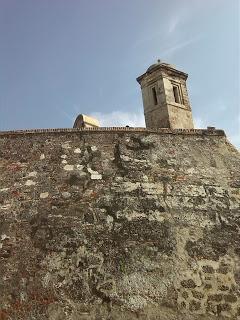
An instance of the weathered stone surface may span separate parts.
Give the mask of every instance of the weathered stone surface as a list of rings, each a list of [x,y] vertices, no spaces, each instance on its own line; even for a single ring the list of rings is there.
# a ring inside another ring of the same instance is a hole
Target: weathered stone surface
[[[53,320],[101,320],[105,319],[124,320],[130,319],[153,320],[236,319],[239,314],[240,266],[239,252],[240,244],[239,234],[240,220],[240,155],[222,136],[118,132],[83,132],[21,134],[0,136],[0,319]]]

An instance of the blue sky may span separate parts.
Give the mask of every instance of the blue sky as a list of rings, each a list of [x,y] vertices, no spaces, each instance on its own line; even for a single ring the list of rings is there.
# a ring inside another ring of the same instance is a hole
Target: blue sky
[[[188,87],[196,127],[216,126],[225,130],[229,138],[235,145],[240,146],[240,60],[240,15],[239,0],[71,0],[0,0],[0,130],[36,128],[72,127],[74,120],[78,113],[92,114],[100,119],[102,126],[121,125],[144,126],[141,94],[139,86],[135,79],[151,64],[158,58],[174,65],[189,74]]]

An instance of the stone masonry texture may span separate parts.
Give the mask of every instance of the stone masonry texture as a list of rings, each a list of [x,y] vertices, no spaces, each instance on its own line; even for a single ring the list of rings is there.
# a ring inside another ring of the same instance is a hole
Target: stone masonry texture
[[[224,134],[208,134],[207,130],[184,132],[136,130],[78,130],[45,130],[33,132],[0,133],[0,320],[169,320],[238,319],[240,313],[240,157],[238,152],[227,140]]]

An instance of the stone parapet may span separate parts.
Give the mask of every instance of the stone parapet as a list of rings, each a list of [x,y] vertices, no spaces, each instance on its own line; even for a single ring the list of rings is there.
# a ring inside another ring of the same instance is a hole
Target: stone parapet
[[[19,130],[5,131],[0,131],[0,136],[19,135],[45,134],[55,133],[72,133],[85,132],[108,133],[115,132],[113,133],[122,132],[145,133],[164,134],[185,135],[205,135],[212,136],[210,135],[219,136],[226,136],[224,130],[220,129],[172,129],[166,128],[152,129],[148,129],[141,127],[132,128],[130,127],[100,127],[98,128],[62,128],[40,129]]]

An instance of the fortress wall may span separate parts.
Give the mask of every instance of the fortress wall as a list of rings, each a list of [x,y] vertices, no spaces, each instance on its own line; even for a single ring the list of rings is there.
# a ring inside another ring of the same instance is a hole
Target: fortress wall
[[[240,200],[240,155],[227,141],[222,131],[167,131],[129,130],[122,128],[122,130],[65,130],[0,133],[0,319],[49,319],[53,320],[154,319],[236,319],[240,314],[239,304],[240,276],[239,204]]]

